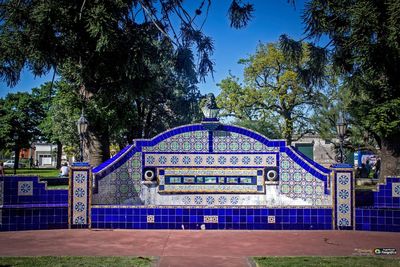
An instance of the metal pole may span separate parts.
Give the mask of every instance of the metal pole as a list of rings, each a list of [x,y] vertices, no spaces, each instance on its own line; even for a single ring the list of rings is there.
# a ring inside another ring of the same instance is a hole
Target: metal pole
[[[83,162],[83,134],[80,134],[80,162]]]
[[[344,141],[342,137],[340,139],[340,163],[343,163],[343,141]]]
[[[15,152],[14,159],[14,164],[13,171],[13,175],[16,175],[17,164],[18,164],[17,160],[17,156],[20,156],[18,155],[17,155],[19,151],[18,152],[18,147],[17,140],[15,140],[15,149],[14,154]]]

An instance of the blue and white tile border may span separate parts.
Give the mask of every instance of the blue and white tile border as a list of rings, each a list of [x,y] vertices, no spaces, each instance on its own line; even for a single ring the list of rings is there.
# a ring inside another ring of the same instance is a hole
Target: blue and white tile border
[[[336,169],[333,165],[334,185],[334,196],[333,194],[334,202],[334,221],[335,229],[342,230],[351,230],[355,229],[355,212],[354,203],[355,205],[354,183],[353,168],[351,167],[347,168],[343,166],[338,166]]]
[[[69,228],[83,228],[90,227],[90,223],[91,197],[91,191],[92,178],[91,167],[87,165],[88,166],[71,167],[70,175],[69,198]]]

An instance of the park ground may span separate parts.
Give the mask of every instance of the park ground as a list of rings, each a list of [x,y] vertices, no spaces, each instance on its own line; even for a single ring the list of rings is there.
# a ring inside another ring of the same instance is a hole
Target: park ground
[[[392,262],[384,261],[389,264],[373,264],[377,266],[400,266],[400,233],[351,231],[185,231],[161,230],[157,231],[135,230],[59,230],[8,232],[0,233],[0,256],[131,256],[152,257],[155,266],[251,266],[255,264],[251,257],[286,256],[356,256],[371,262],[391,258]],[[378,256],[373,253],[375,248],[395,248],[398,253],[394,256]],[[350,264],[354,266],[365,266],[365,262],[361,264]],[[374,258],[363,258],[370,256]]]

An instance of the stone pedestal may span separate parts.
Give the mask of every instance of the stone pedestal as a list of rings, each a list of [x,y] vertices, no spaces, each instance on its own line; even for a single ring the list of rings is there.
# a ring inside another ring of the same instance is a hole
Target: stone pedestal
[[[92,173],[91,168],[88,163],[74,163],[70,171],[69,178],[70,176],[69,185],[69,205],[68,220],[69,228],[89,228],[91,224],[90,218],[91,216],[91,196],[92,192],[91,188],[92,182]]]
[[[355,230],[355,210],[354,177],[353,166],[346,164],[338,164],[332,166],[333,173],[334,189],[333,193],[334,203],[334,212],[333,216],[334,220],[334,229],[339,230]]]

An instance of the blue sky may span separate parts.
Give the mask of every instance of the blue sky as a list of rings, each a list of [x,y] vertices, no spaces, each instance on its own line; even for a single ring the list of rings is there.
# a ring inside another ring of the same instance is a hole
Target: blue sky
[[[238,77],[242,77],[243,67],[237,63],[240,58],[244,58],[255,52],[258,42],[276,42],[281,34],[286,34],[293,38],[297,39],[303,36],[303,26],[301,22],[301,15],[303,8],[304,0],[300,0],[296,1],[296,9],[285,0],[255,0],[249,1],[254,4],[255,10],[254,17],[250,23],[246,28],[238,30],[230,28],[227,13],[231,0],[213,0],[207,22],[204,27],[204,32],[214,39],[215,52],[212,57],[215,63],[214,81],[211,77],[207,78],[205,83],[199,83],[198,86],[202,94],[211,92],[217,95],[219,94],[219,90],[216,84],[229,75],[229,71]],[[21,75],[21,80],[14,88],[10,88],[4,83],[0,82],[0,97],[4,97],[8,92],[28,91],[52,79],[52,73],[41,77],[34,77],[28,71],[24,71]]]

